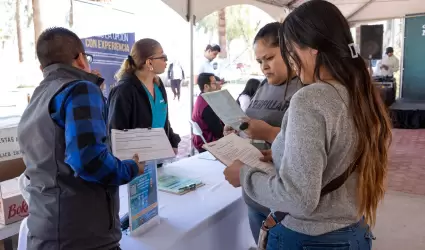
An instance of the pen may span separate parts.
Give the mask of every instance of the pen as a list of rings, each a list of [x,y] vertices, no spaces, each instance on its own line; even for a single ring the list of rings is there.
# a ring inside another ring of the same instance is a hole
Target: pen
[[[239,126],[239,129],[243,131],[247,129],[248,129],[249,125],[249,123],[248,122],[244,122],[240,124],[242,125]]]

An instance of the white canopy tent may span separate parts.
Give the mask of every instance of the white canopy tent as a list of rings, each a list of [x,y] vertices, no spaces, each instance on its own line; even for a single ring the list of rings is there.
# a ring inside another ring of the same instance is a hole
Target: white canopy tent
[[[290,11],[308,0],[215,0],[211,1],[199,0],[161,0],[179,14],[183,18],[190,23],[190,55],[191,59],[190,68],[190,96],[193,97],[193,27],[195,23],[213,12],[228,6],[243,4],[255,6],[264,11],[277,20],[282,20]],[[328,0],[337,6],[351,24],[371,22],[405,17],[407,15],[411,15],[425,13],[425,0]],[[193,98],[190,98],[190,109],[192,114],[193,104]]]
[[[404,17],[405,15],[423,13],[425,12],[425,7],[424,0],[328,0],[338,7],[351,23],[366,22],[391,19]],[[309,0],[216,0],[212,1],[196,0],[161,0],[187,20],[189,20],[189,6],[191,6],[191,15],[194,15],[198,21],[211,13],[227,6],[242,4],[253,5],[263,10],[278,20],[283,17],[287,11],[292,9]]]

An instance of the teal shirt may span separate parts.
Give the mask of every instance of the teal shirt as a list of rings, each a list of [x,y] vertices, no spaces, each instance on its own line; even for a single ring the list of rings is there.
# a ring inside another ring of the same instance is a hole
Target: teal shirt
[[[149,101],[151,106],[152,114],[152,128],[164,128],[165,126],[167,114],[167,104],[159,88],[155,83],[154,88],[155,98],[153,97],[147,88],[143,85],[142,85],[144,88],[149,98]]]

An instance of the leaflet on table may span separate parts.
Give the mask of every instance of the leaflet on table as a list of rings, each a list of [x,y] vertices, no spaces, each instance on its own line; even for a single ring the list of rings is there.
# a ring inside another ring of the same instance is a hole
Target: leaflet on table
[[[129,214],[130,235],[140,235],[153,226],[159,224],[160,220],[158,214],[159,209],[158,206],[158,200],[157,165],[155,161],[149,161],[145,163],[144,174],[141,175],[132,180],[128,185]]]
[[[158,190],[166,192],[181,195],[197,189],[199,187],[204,185],[205,184],[200,181],[195,179],[185,178],[172,175],[164,174],[160,174],[158,178]]]
[[[240,160],[245,164],[249,166],[258,168],[266,170],[270,170],[274,166],[272,164],[260,161],[260,159],[263,155],[256,147],[251,144],[249,140],[240,137],[232,133],[214,142],[209,143],[203,145],[203,148],[208,151],[213,155],[220,161],[227,166],[231,165],[235,160]]]
[[[112,147],[113,154],[118,158],[122,160],[128,159],[132,159],[137,152],[140,161],[160,160],[175,157],[175,155],[168,138],[163,128],[140,129],[118,130],[112,129],[111,133]]]
[[[211,107],[217,116],[221,119],[223,123],[232,127],[233,128],[238,130],[241,123],[241,118],[247,117],[235,100],[227,90],[222,90],[218,91],[211,92],[203,93],[202,96],[205,100]]]

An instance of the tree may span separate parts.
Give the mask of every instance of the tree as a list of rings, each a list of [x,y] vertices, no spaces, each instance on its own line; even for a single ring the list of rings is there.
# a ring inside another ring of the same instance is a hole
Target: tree
[[[214,12],[209,15],[205,17],[198,22],[196,26],[196,30],[204,32],[204,34],[209,34],[209,43],[211,43],[214,35],[217,32],[218,28],[217,23],[218,25],[218,12]]]
[[[226,13],[225,9],[220,9],[220,11],[218,13],[218,32],[219,44],[221,48],[220,57],[223,58],[227,58],[227,49],[226,24]]]
[[[42,32],[42,26],[40,10],[40,4],[39,0],[32,0],[32,8],[34,28],[34,40],[36,45],[38,38]]]
[[[70,29],[71,28],[72,28],[74,24],[74,5],[73,0],[69,0],[70,5],[69,7],[69,11],[67,17],[67,21]]]
[[[23,54],[22,34],[21,19],[21,4],[20,0],[16,0],[15,20],[16,24],[16,29],[18,48],[18,54],[19,62],[23,62],[24,61]]]
[[[14,31],[13,18],[14,18],[13,13],[14,6],[13,5],[13,1],[11,0],[8,0],[4,1],[0,1],[0,9],[4,12],[0,16],[0,36],[1,48],[4,49],[5,47],[6,42],[12,38],[13,36]]]

